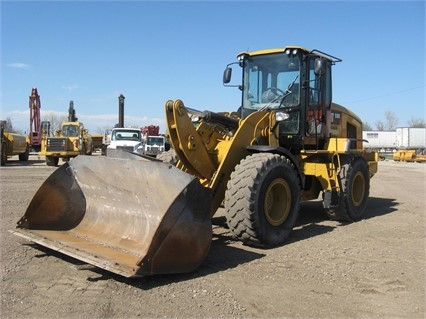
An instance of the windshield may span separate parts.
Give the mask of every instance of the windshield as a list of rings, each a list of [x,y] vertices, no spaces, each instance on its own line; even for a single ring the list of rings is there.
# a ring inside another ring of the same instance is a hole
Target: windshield
[[[62,135],[66,137],[77,137],[79,134],[79,130],[77,125],[63,125],[62,130]]]
[[[164,141],[163,137],[148,137],[147,142],[148,145],[156,145],[161,146],[163,143],[163,139]]]
[[[244,76],[243,107],[253,109],[290,107],[299,105],[300,97],[300,82],[299,84],[300,65],[298,56],[289,56],[283,53],[276,53],[267,55],[251,57],[245,61]]]
[[[112,141],[123,140],[131,140],[138,141],[140,140],[141,132],[138,130],[114,130],[112,134],[111,139]]]

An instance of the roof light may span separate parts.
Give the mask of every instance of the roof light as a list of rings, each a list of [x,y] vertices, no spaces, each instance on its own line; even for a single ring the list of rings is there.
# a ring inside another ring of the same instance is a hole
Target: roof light
[[[243,53],[237,56],[238,61],[241,61],[245,59],[248,55],[249,54]]]

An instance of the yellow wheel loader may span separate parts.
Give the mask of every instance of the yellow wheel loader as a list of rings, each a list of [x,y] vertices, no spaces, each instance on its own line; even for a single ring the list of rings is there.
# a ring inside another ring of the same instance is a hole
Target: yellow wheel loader
[[[332,103],[331,68],[339,59],[325,53],[296,46],[288,46],[283,48],[240,53],[237,61],[227,66],[223,78],[225,86],[237,86],[242,92],[241,106],[233,111],[218,113],[187,108],[181,100],[166,101],[165,112],[169,137],[175,156],[170,156],[170,163],[122,151],[119,158],[77,156],[57,169],[38,190],[14,233],[32,241],[112,272],[128,277],[193,271],[203,262],[209,251],[212,235],[211,218],[223,204],[228,226],[234,235],[246,244],[261,247],[271,247],[285,243],[297,221],[300,201],[322,198],[324,209],[332,219],[351,222],[362,218],[369,197],[370,178],[377,172],[378,154],[362,149],[362,122],[356,115],[342,106]],[[242,68],[242,83],[232,85],[231,76],[234,68]]]

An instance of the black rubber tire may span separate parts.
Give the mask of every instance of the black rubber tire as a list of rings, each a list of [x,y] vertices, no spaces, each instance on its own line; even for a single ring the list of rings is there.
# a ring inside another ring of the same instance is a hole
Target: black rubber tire
[[[178,162],[178,158],[174,149],[169,149],[168,151],[164,151],[155,156],[157,157],[156,158],[166,163],[176,166],[177,162]]]
[[[367,164],[364,159],[358,157],[350,159],[348,163],[342,163],[342,168],[339,177],[339,181],[341,190],[337,207],[330,208],[325,211],[331,219],[339,221],[352,222],[357,221],[361,219],[366,209],[369,196],[370,180],[369,172]]]
[[[18,155],[19,159],[19,161],[28,161],[29,157],[29,146],[27,146],[26,151],[25,153],[21,154]]]
[[[287,240],[298,218],[300,195],[300,182],[295,168],[287,158],[276,154],[264,153],[257,153],[248,156],[237,165],[228,182],[224,202],[227,225],[234,235],[245,244],[257,247],[271,247],[280,245]]]
[[[0,166],[5,166],[7,161],[7,153],[6,144],[4,144],[6,143],[2,144],[1,151],[1,159]]]
[[[46,156],[46,165],[49,166],[57,166],[59,162],[59,158],[58,157],[50,156]]]

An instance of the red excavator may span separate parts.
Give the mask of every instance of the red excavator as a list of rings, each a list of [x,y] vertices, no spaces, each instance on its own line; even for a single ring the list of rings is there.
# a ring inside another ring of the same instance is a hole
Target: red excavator
[[[40,98],[37,88],[32,88],[31,94],[29,97],[30,119],[30,128],[28,137],[29,141],[29,148],[36,152],[41,152],[41,147],[43,135],[50,136],[50,121],[41,121],[41,115],[40,111],[41,107]]]
[[[38,93],[37,88],[32,88],[31,94],[29,97],[30,119],[29,142],[30,146],[34,151],[39,152],[41,148],[41,141],[42,137],[41,124],[40,107],[41,109],[40,97]]]

